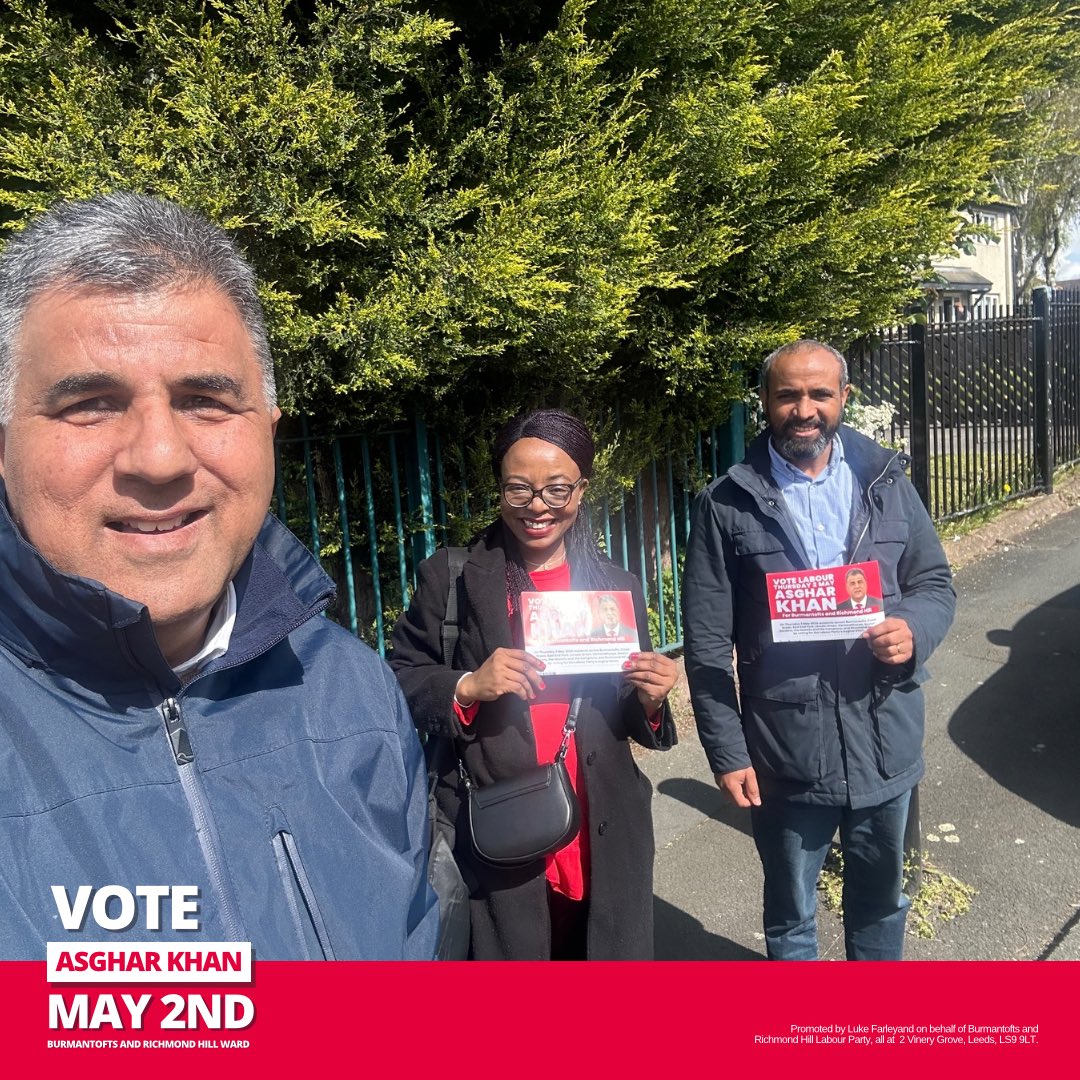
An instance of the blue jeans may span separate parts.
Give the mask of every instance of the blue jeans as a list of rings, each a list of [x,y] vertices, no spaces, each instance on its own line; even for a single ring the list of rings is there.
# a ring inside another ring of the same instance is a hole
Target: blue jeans
[[[903,892],[904,837],[911,791],[881,805],[857,810],[844,806],[825,806],[764,799],[761,807],[751,808],[753,835],[764,869],[764,927],[768,958],[786,960],[817,959],[816,883],[837,827],[844,859],[843,918],[847,959],[901,960],[908,899]]]

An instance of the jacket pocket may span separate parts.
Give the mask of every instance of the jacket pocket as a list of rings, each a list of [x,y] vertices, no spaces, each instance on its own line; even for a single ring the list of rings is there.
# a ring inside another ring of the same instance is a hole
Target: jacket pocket
[[[897,566],[907,546],[910,535],[910,523],[905,520],[882,520],[872,527],[872,546],[866,558],[878,561],[883,596],[896,600],[900,591],[897,575]]]
[[[310,882],[304,868],[294,836],[290,832],[282,830],[273,834],[272,843],[277,867],[292,920],[306,958],[331,960],[336,958]]]
[[[736,532],[731,538],[731,542],[742,566],[755,566],[766,572],[791,569],[791,561],[785,552],[783,539],[763,529],[748,529],[743,532]]]
[[[825,763],[822,710],[820,696],[820,676],[813,674],[788,679],[770,686],[758,688],[748,684],[742,688],[742,714],[749,752],[756,768],[775,778],[800,782],[816,782],[823,778]]]
[[[783,543],[780,538],[767,531],[759,529],[754,529],[733,534],[733,541],[736,552],[740,556],[772,554],[783,551]]]
[[[793,564],[781,538],[765,530],[753,529],[734,534],[732,541],[738,560],[738,571],[740,584],[756,601],[764,605],[768,602],[764,574],[791,570]]]
[[[884,777],[895,776],[914,766],[921,756],[924,733],[923,694],[917,683],[926,677],[926,670],[920,667],[915,674],[922,679],[914,678],[895,687],[875,687],[870,707],[879,768]]]

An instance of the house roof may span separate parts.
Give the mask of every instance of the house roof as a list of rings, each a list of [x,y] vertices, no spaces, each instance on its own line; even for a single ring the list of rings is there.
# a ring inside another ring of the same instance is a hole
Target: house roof
[[[993,282],[981,274],[971,269],[956,267],[939,267],[934,268],[931,276],[922,282],[923,288],[938,289],[962,289],[972,291],[990,291],[993,287]]]

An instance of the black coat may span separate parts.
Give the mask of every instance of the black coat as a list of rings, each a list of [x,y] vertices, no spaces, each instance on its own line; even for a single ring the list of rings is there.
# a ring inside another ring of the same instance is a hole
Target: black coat
[[[513,648],[507,605],[505,560],[501,530],[495,529],[492,540],[475,540],[462,572],[466,606],[459,613],[460,635],[451,669],[443,665],[441,637],[449,580],[448,555],[443,549],[420,565],[417,591],[394,629],[392,664],[419,729],[452,736],[473,780],[481,785],[516,774],[536,764],[535,744],[527,703],[511,694],[481,705],[472,724],[462,727],[453,710],[453,695],[458,679],[467,671],[477,669],[497,647]],[[589,886],[588,955],[590,959],[651,959],[653,954],[652,883],[654,844],[651,811],[652,786],[633,761],[628,738],[654,749],[667,749],[677,741],[669,707],[665,704],[659,731],[653,731],[631,685],[616,675],[588,675],[575,738],[587,792],[591,858]],[[475,959],[541,960],[550,957],[550,930],[544,860],[516,869],[497,869],[475,859],[470,846],[456,764],[450,759],[443,765],[438,792],[440,811],[457,824],[456,855],[471,889],[472,953]],[[634,576],[611,563],[609,588],[633,592],[641,649],[650,650],[646,610],[640,584]]]

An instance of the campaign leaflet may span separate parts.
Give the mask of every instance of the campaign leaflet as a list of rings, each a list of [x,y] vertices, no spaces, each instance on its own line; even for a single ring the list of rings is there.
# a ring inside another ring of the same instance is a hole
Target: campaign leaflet
[[[870,561],[820,569],[766,574],[773,642],[855,639],[885,618],[878,561]]]
[[[545,674],[560,675],[607,672],[621,672],[630,655],[640,650],[632,596],[628,591],[579,591],[522,592],[521,597],[521,614],[525,650],[545,663]]]

